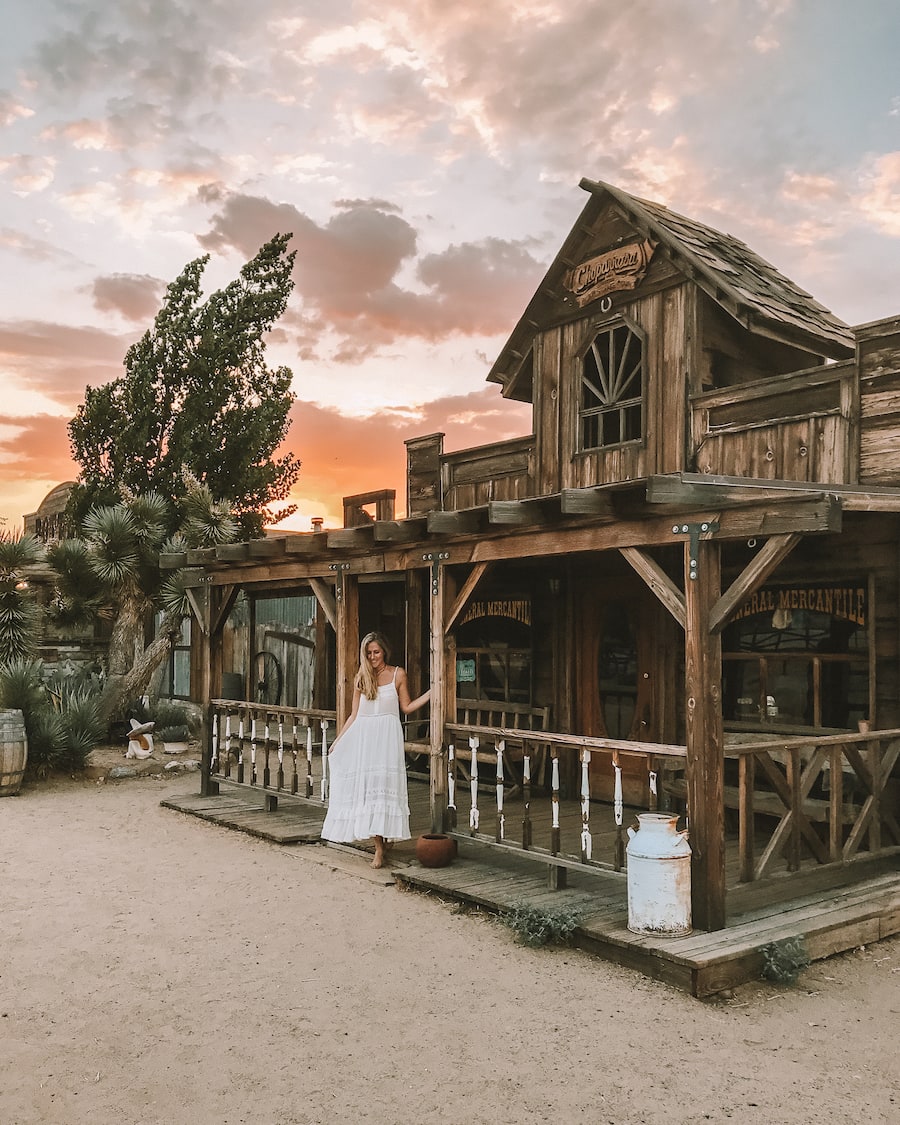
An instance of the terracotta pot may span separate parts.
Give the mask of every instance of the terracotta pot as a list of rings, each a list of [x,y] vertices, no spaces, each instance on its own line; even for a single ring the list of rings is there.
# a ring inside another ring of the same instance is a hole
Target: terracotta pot
[[[422,834],[416,842],[416,856],[422,866],[434,868],[446,866],[455,858],[457,851],[456,841],[446,834]]]

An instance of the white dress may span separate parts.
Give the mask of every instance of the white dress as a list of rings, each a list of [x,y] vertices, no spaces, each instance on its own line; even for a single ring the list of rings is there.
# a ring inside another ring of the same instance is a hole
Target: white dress
[[[321,838],[337,842],[364,840],[379,834],[387,840],[410,839],[406,765],[396,681],[397,668],[389,684],[378,686],[378,697],[373,701],[361,696],[356,717],[337,743],[328,760],[330,774],[329,805],[321,833]]]

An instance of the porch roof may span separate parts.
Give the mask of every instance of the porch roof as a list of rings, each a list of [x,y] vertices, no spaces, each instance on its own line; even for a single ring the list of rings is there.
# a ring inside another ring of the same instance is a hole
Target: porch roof
[[[271,535],[261,539],[160,556],[162,569],[188,568],[188,585],[266,584],[306,577],[330,578],[343,569],[359,574],[399,572],[425,567],[434,562],[456,564],[668,545],[694,534],[726,541],[795,533],[839,533],[843,512],[900,513],[900,489],[676,473],[620,484],[567,490],[548,496],[492,502],[482,506],[398,520],[378,520],[361,527]]]

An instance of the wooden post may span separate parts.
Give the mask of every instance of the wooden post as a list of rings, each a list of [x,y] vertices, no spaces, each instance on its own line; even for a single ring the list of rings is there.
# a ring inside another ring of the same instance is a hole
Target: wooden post
[[[722,666],[720,634],[710,632],[710,611],[720,595],[720,550],[717,541],[698,539],[685,543],[685,591],[686,613],[685,644],[686,744],[686,773],[692,865],[692,921],[696,927],[709,931],[723,929],[725,924],[724,800],[723,726],[721,696]]]
[[[455,664],[450,667],[444,627],[445,610],[451,599],[450,580],[443,562],[436,551],[430,562],[430,579],[428,586],[430,605],[430,681],[432,694],[430,704],[430,800],[432,831],[441,832],[446,822],[447,798],[447,769],[444,748],[444,726],[448,716],[454,713],[447,708],[451,690],[455,701]]]
[[[359,648],[361,640],[359,633],[359,599],[358,578],[344,570],[337,570],[335,596],[336,614],[336,723],[338,731],[352,710],[353,682],[359,667]]]

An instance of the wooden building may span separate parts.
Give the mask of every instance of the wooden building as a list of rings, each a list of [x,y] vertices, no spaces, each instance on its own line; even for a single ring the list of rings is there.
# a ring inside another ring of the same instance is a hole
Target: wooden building
[[[593,847],[597,817],[615,817],[613,867],[621,866],[622,810],[671,803],[689,815],[694,926],[715,931],[726,923],[726,850],[734,850],[736,880],[746,883],[806,870],[892,862],[900,850],[896,766],[900,742],[900,317],[851,329],[737,240],[606,184],[582,181],[588,202],[489,373],[504,397],[533,404],[532,433],[493,445],[446,453],[439,433],[408,441],[407,515],[397,520],[389,491],[346,498],[344,528],[291,534],[164,558],[164,566],[188,566],[196,616],[194,697],[211,705],[203,791],[224,777],[321,798],[317,753],[303,751],[329,720],[341,721],[349,709],[360,634],[377,627],[388,633],[410,674],[412,692],[435,684],[429,720],[410,731],[412,754],[429,763],[432,823],[491,846],[525,851],[562,881],[568,868],[602,864]],[[269,635],[257,625],[275,598],[301,599],[296,616]],[[549,837],[538,842],[531,823],[546,802]],[[522,827],[512,832],[504,807],[515,793]]]

